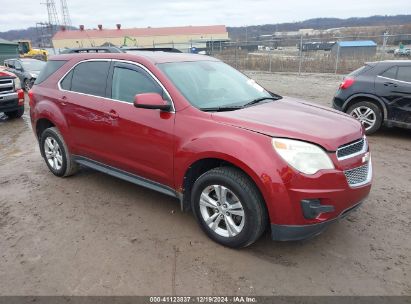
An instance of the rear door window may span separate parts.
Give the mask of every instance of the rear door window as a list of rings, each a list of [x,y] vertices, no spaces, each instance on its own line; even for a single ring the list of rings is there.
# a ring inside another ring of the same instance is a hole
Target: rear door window
[[[75,67],[73,73],[71,83],[71,91],[97,96],[105,97],[106,85],[108,73],[110,65],[110,61],[88,61],[79,64]]]
[[[402,81],[409,82],[411,83],[411,67],[399,66],[401,67],[398,67],[397,79]]]
[[[381,76],[391,79],[396,79],[397,75],[397,66],[393,66],[395,67],[392,67],[387,70],[381,74]]]
[[[348,76],[350,76],[354,77],[364,73],[372,68],[373,66],[366,64],[368,65],[365,65],[350,73]]]

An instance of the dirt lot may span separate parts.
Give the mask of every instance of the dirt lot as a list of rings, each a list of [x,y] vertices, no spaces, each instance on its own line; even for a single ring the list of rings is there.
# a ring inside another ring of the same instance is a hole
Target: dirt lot
[[[64,179],[54,177],[48,170],[41,157],[29,124],[27,112],[23,119],[10,121],[0,115],[0,295],[199,295],[238,295],[411,295],[411,131],[397,129],[385,130],[370,138],[375,174],[372,192],[361,208],[347,218],[335,224],[321,236],[305,242],[282,243],[271,241],[268,233],[252,247],[241,250],[231,250],[213,243],[198,228],[191,214],[179,212],[179,202],[166,196],[91,170],[85,170],[73,177]],[[277,93],[309,99],[328,106],[341,77],[322,75],[305,75],[250,73],[256,80]]]

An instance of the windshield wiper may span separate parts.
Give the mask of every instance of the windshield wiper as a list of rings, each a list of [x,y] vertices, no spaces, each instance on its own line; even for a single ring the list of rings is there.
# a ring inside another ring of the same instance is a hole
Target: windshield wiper
[[[259,103],[262,101],[267,100],[278,100],[281,98],[277,97],[260,97],[262,98],[257,98],[243,105],[243,107],[245,107]]]
[[[210,107],[200,108],[200,110],[208,112],[214,112],[231,111],[241,109],[244,107],[242,106],[224,106],[220,107]]]

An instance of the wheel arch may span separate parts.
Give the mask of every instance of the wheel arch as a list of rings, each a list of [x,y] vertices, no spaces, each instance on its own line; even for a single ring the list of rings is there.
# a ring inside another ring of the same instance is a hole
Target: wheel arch
[[[62,135],[68,146],[71,147],[69,134],[68,131],[68,125],[64,115],[61,111],[57,105],[47,100],[44,100],[37,103],[31,111],[31,116],[34,120],[33,128],[36,133],[37,138],[39,139],[42,133],[46,128],[51,127],[56,127]]]
[[[386,106],[382,99],[374,95],[370,94],[356,94],[351,96],[343,103],[342,109],[344,112],[348,110],[349,107],[359,102],[364,101],[368,101],[373,103],[377,105],[380,109],[383,114],[383,121],[387,120],[388,113],[387,110]]]
[[[37,120],[36,125],[36,130],[35,130],[38,141],[40,138],[42,133],[48,128],[55,127],[55,124],[47,118],[41,118]]]
[[[191,209],[191,191],[195,182],[201,175],[210,170],[219,167],[230,167],[238,169],[248,176],[255,186],[261,197],[265,200],[264,194],[261,190],[262,185],[260,185],[260,181],[257,174],[250,168],[242,162],[236,159],[234,160],[224,156],[225,155],[212,155],[214,156],[204,157],[197,159],[190,164],[185,171],[182,183],[181,182],[182,193],[181,206],[182,210],[187,211]]]

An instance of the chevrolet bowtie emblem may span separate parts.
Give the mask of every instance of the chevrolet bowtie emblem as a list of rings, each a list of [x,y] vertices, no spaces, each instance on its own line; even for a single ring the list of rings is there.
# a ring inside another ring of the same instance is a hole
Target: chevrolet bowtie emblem
[[[370,153],[368,151],[362,158],[362,162],[365,163],[369,161],[370,157]]]

